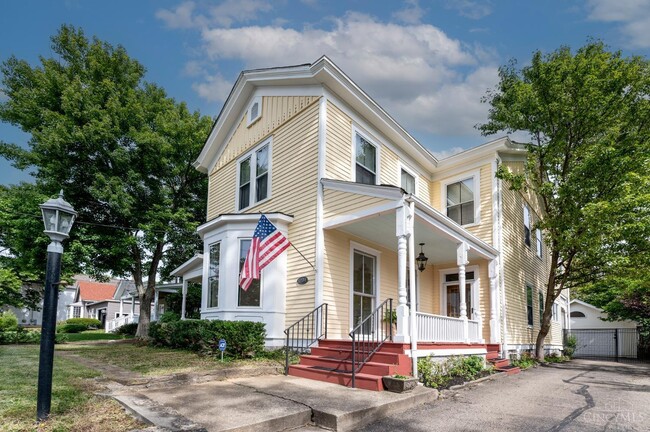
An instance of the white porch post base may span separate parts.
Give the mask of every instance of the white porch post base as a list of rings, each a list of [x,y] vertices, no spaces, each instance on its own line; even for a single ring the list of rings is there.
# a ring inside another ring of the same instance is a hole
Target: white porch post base
[[[460,313],[460,317],[463,322],[463,338],[465,343],[469,343],[469,329],[466,298],[466,266],[468,263],[467,257],[468,247],[467,243],[459,243],[457,247],[457,260],[459,281]]]
[[[408,331],[409,325],[409,309],[406,304],[402,304],[397,307],[397,329],[396,333],[393,337],[393,341],[399,343],[409,343],[410,339]]]

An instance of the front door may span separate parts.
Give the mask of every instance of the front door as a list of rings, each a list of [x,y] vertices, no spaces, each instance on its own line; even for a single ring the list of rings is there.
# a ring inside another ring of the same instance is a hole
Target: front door
[[[374,256],[354,250],[353,262],[353,329],[367,317],[372,313],[375,307],[376,285],[376,259]]]
[[[446,286],[447,302],[447,316],[456,318],[460,317],[460,292],[458,284],[449,284]],[[469,319],[471,319],[473,310],[472,307],[471,284],[466,282],[466,298],[467,314]]]

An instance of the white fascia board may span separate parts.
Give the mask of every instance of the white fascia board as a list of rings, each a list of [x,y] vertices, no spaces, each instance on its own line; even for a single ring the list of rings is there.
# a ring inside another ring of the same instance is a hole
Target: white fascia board
[[[214,219],[203,224],[196,229],[202,240],[206,233],[214,230],[228,223],[254,223],[258,221],[262,213],[246,213],[242,214],[227,214],[221,215]],[[280,213],[264,213],[268,220],[275,225],[279,224],[283,224],[285,227],[293,221],[293,216]]]
[[[498,255],[498,251],[494,248],[468,231],[421,200],[411,195],[407,200],[414,200],[416,207],[416,216],[430,223],[442,232],[459,242],[465,242],[475,251],[482,255],[487,259],[495,259]]]
[[[579,304],[586,307],[593,309],[600,312],[603,312],[603,309],[597,307],[593,305],[577,299],[572,299],[574,300],[571,300],[570,304]]]
[[[181,265],[172,271],[170,274],[174,276],[182,276],[190,270],[196,267],[202,267],[203,259],[203,254],[197,254]]]
[[[371,185],[353,182],[339,180],[325,179],[321,179],[324,189],[333,190],[375,197],[390,200],[394,200],[401,199],[404,194],[400,188],[391,186]]]
[[[441,160],[438,165],[438,169],[434,173],[434,180],[448,176],[455,172],[463,171],[490,163],[494,160],[497,155],[516,155],[520,158],[525,158],[527,153],[525,147],[519,144],[514,143],[506,136],[479,146],[469,149],[445,159]]]

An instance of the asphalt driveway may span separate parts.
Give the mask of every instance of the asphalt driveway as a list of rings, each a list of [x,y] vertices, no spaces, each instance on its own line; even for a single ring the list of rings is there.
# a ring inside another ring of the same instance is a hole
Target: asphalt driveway
[[[360,430],[367,431],[550,431],[650,431],[650,364],[575,360],[571,363],[538,367],[513,376],[503,377],[454,392],[446,392],[445,398],[384,419],[369,425]]]

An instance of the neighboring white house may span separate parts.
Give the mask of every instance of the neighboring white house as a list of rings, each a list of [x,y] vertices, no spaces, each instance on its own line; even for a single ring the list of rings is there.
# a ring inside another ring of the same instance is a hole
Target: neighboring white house
[[[622,321],[605,321],[607,314],[600,308],[579,300],[572,300],[570,306],[571,334],[577,338],[576,357],[608,357],[637,358],[639,340],[638,323],[626,320]]]
[[[573,299],[570,304],[570,317],[571,329],[602,329],[629,328],[634,329],[638,327],[638,323],[631,321],[605,321],[607,314],[601,309],[588,303]]]
[[[32,309],[26,307],[18,308],[10,306],[9,308],[17,317],[19,325],[26,326],[42,326],[42,315],[43,301],[41,300],[38,310]],[[67,319],[68,307],[74,300],[76,289],[74,286],[68,286],[59,292],[57,307],[56,321],[63,321]]]

